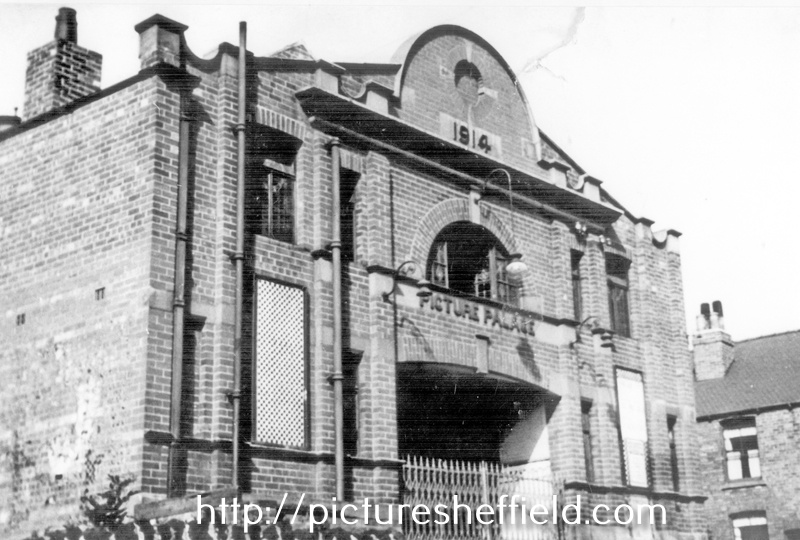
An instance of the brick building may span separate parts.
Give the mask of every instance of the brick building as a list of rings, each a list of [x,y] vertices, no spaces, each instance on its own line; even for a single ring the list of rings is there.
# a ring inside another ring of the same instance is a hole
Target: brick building
[[[492,46],[465,28],[441,25],[413,37],[385,64],[333,63],[315,58],[299,44],[262,57],[224,42],[210,60],[194,56],[182,36],[187,27],[158,15],[139,23],[141,72],[113,86],[98,91],[101,57],[78,46],[74,11],[61,10],[54,41],[30,54],[25,117],[4,119],[0,140],[2,174],[0,302],[5,308],[0,355],[0,440],[7,456],[0,473],[1,527],[12,535],[64,520],[83,491],[94,489],[111,473],[132,476],[141,492],[137,517],[163,516],[156,501],[233,487],[244,498],[261,501],[305,494],[312,500],[419,501],[432,504],[446,493],[459,492],[468,503],[495,503],[503,490],[563,506],[582,498],[583,521],[594,504],[660,504],[667,510],[667,525],[543,527],[540,534],[576,538],[703,538],[704,532],[690,355],[686,348],[678,232],[653,233],[650,220],[632,215],[538,128],[515,74]],[[405,529],[410,538],[427,538],[429,530]]]
[[[696,372],[697,419],[700,427],[700,453],[703,491],[709,498],[706,504],[711,539],[764,539],[795,540],[800,537],[800,396],[800,332],[796,331],[760,337],[734,343],[725,330],[721,303],[715,302],[712,307],[705,303],[698,318],[697,333],[693,340]]]

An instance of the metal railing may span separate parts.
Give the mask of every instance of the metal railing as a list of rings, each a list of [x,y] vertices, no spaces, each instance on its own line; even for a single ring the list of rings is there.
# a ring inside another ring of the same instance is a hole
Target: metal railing
[[[511,467],[491,462],[472,462],[408,456],[403,467],[404,492],[403,503],[412,507],[422,505],[430,511],[430,523],[422,524],[407,511],[403,519],[403,531],[407,540],[548,540],[556,538],[556,529],[551,525],[536,525],[530,521],[529,510],[538,504],[552,514],[554,488],[550,471],[536,470],[536,464],[530,464]],[[481,524],[475,514],[484,504],[483,511],[482,520],[491,524]],[[518,508],[511,510],[512,497]],[[437,504],[441,513],[436,512]]]

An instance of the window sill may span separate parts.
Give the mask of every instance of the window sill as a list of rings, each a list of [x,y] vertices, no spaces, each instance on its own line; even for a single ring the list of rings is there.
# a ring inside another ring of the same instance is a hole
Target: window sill
[[[751,478],[736,480],[726,480],[726,482],[721,488],[723,491],[743,488],[766,487],[766,482],[760,477],[758,478]]]
[[[455,298],[471,302],[485,305],[499,309],[503,309],[515,312],[526,313],[542,315],[522,308],[518,305],[514,305],[506,303],[490,298],[471,295],[430,282],[429,288],[433,291]]]
[[[258,238],[259,241],[265,242],[270,244],[275,243],[282,246],[286,246],[288,248],[293,248],[298,249],[298,248],[302,251],[309,251],[306,249],[301,248],[298,244],[293,241],[288,241],[264,234],[260,233],[254,233],[254,236]]]
[[[626,340],[635,341],[635,339],[630,335],[624,335],[619,333],[611,328],[608,328],[609,331],[613,333],[613,339],[616,340]]]
[[[480,304],[494,309],[526,316],[530,318],[544,321],[555,325],[570,324],[574,321],[567,319],[557,319],[542,313],[489,298],[468,295],[455,290],[431,283],[428,287],[434,292],[439,293],[453,298],[476,304]]]
[[[684,493],[669,491],[658,491],[651,487],[644,487],[630,486],[618,484],[606,484],[590,483],[582,481],[569,481],[564,484],[564,488],[582,491],[595,494],[610,494],[641,495],[657,499],[673,500],[677,502],[690,503],[702,503],[708,498],[704,495],[695,495]]]

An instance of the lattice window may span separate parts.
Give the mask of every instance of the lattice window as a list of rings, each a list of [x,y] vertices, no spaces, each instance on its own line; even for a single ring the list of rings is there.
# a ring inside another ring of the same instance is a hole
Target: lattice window
[[[304,448],[307,444],[306,431],[307,406],[306,373],[306,322],[305,295],[303,289],[261,279],[257,281],[255,346],[255,436],[257,442]]]

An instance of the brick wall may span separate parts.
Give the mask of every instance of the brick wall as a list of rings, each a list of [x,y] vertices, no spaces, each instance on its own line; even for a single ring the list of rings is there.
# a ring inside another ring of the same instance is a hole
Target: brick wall
[[[0,268],[0,302],[6,310],[0,324],[0,401],[0,440],[4,454],[13,458],[0,464],[0,499],[4,500],[3,531],[15,530],[32,521],[46,525],[77,509],[77,496],[106,483],[107,473],[142,475],[141,437],[145,410],[144,401],[148,306],[152,293],[148,283],[153,212],[153,158],[156,142],[152,129],[155,123],[157,91],[153,80],[144,80],[42,125],[0,142],[1,181],[5,195],[0,202],[0,250],[4,255]],[[18,324],[18,317],[24,314],[24,324]]]
[[[731,515],[748,512],[765,512],[770,538],[784,538],[786,531],[800,529],[800,479],[799,468],[800,460],[800,411],[796,408],[761,413],[755,416],[762,478],[736,481],[727,481],[723,430],[719,420],[699,422],[699,458],[703,464],[701,478],[703,492],[709,495],[705,510],[708,521],[709,533],[712,538],[723,540],[734,539]]]

